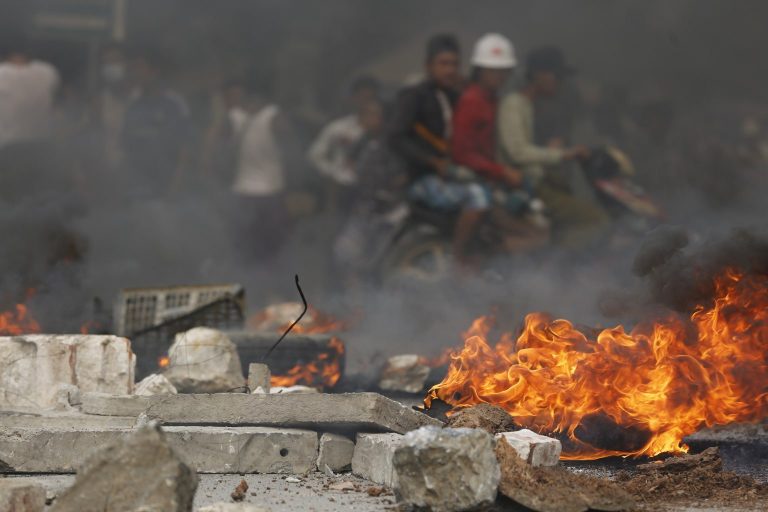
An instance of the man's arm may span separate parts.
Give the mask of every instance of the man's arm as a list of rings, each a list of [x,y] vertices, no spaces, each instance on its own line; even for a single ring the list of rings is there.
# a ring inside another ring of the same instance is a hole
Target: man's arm
[[[503,100],[499,110],[499,117],[498,126],[500,147],[505,159],[519,165],[533,164],[552,165],[559,163],[564,157],[565,153],[562,149],[538,146],[529,138],[530,127],[527,126],[528,122],[519,102],[513,94]]]
[[[334,135],[334,124],[332,123],[325,126],[310,147],[307,154],[307,158],[310,163],[317,168],[320,173],[329,177],[333,177],[336,173],[336,169],[334,163],[330,158]]]

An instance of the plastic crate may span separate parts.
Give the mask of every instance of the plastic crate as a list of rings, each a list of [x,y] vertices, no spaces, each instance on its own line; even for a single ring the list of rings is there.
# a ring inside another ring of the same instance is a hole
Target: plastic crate
[[[117,335],[130,337],[137,333],[165,323],[188,314],[224,298],[230,298],[240,303],[240,310],[244,309],[244,288],[238,284],[223,284],[221,285],[183,286],[156,288],[141,288],[123,289],[118,296],[114,308],[114,327]]]

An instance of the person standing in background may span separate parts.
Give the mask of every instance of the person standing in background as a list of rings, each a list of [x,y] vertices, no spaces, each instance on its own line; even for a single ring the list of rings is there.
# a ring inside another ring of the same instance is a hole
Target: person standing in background
[[[131,70],[136,87],[125,110],[121,135],[121,149],[125,165],[132,178],[138,179],[141,193],[150,196],[163,196],[179,188],[189,165],[190,113],[189,108],[184,98],[165,83],[163,75],[165,64],[157,52],[149,50],[136,52],[131,58]]]
[[[26,194],[24,183],[37,183],[41,186],[52,185],[51,181],[43,178],[43,174],[52,174],[51,163],[52,158],[50,144],[51,128],[55,95],[60,83],[59,73],[51,64],[31,57],[27,38],[20,34],[1,34],[0,39],[0,189],[0,196],[12,198],[19,194]]]
[[[310,163],[318,170],[320,174],[331,180],[335,186],[331,190],[329,203],[333,210],[339,205],[344,213],[351,200],[353,186],[357,181],[355,156],[353,151],[358,145],[365,132],[362,122],[363,111],[373,102],[377,102],[379,98],[379,84],[373,77],[363,76],[355,80],[351,87],[349,100],[353,107],[353,113],[332,121],[325,126],[310,147],[307,156]]]

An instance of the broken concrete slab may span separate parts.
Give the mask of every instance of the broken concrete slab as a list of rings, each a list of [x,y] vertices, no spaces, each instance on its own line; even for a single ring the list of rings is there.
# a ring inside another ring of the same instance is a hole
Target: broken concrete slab
[[[554,466],[558,464],[562,448],[561,444],[559,440],[537,434],[529,429],[523,429],[518,431],[501,433],[497,434],[495,438],[497,441],[502,438],[514,449],[522,459],[533,466]]]
[[[319,445],[319,452],[317,460],[317,469],[322,472],[327,468],[334,472],[344,471],[350,469],[355,446],[355,442],[344,436],[331,433],[324,433],[320,436]]]
[[[276,429],[264,427],[164,427],[167,442],[188,466],[201,473],[306,473],[315,467],[318,450],[318,441],[316,432],[304,430]],[[134,431],[130,428],[121,427],[83,428],[16,428],[0,430],[0,468],[0,472],[49,473],[74,473],[93,451],[129,438]]]
[[[170,363],[165,374],[178,391],[184,393],[211,393],[224,392],[245,386],[246,381],[242,374],[241,364],[236,345],[221,331],[205,327],[197,327],[188,331],[177,334],[174,342],[168,351]]]
[[[88,415],[72,409],[63,411],[53,410],[28,409],[3,410],[0,416],[0,431],[16,427],[29,428],[82,428],[119,427],[130,428],[136,421],[135,417],[101,416]]]
[[[357,433],[351,466],[353,474],[391,488],[397,487],[397,475],[394,468],[393,459],[395,451],[402,443],[403,435],[394,433],[376,434]]]
[[[139,396],[166,395],[173,394],[177,394],[177,390],[173,384],[162,374],[151,374],[140,381],[135,388],[135,394]]]
[[[424,391],[425,383],[431,370],[429,366],[421,362],[421,357],[415,354],[406,354],[390,357],[383,368],[380,376],[379,387],[384,390],[405,392],[410,393],[418,393]]]
[[[25,335],[10,337],[0,337],[0,405],[45,408],[61,405],[59,385],[77,386],[81,392],[103,392],[115,394],[132,394],[134,387],[134,377],[135,359],[128,339],[115,336],[91,335]]]
[[[424,427],[404,435],[402,444],[395,450],[393,461],[398,480],[397,489],[404,502],[417,507],[425,507],[436,512],[448,512],[468,510],[495,502],[500,476],[500,470],[494,453],[493,438],[485,431],[478,429],[461,429]]]
[[[173,450],[158,426],[146,426],[99,449],[90,456],[79,470],[74,485],[55,500],[52,512],[80,512],[93,509],[95,504],[99,504],[99,509],[104,511],[141,510],[153,510],[173,512],[187,512],[191,510],[198,481],[196,473],[185,464]]]
[[[502,437],[496,441],[495,452],[501,471],[501,477],[499,485],[499,492],[519,504],[537,512],[583,512],[590,509],[604,511],[634,510],[634,503],[630,495],[611,481],[573,473],[561,467],[534,467],[521,458],[515,449]]]
[[[42,512],[46,504],[46,492],[43,486],[32,483],[11,479],[0,479],[0,512]]]
[[[292,427],[318,427],[329,430],[346,429],[374,432],[390,431],[404,433],[426,425],[443,425],[439,421],[376,393],[318,394],[258,394],[224,393],[220,394],[186,394],[146,397],[128,396],[83,395],[82,411],[86,413],[100,415],[138,416],[144,411],[149,419],[156,419],[167,425],[252,425]]]

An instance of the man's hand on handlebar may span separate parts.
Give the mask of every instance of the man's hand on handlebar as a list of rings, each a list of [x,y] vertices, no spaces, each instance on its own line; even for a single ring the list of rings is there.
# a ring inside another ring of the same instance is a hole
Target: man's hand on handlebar
[[[502,172],[501,179],[504,183],[513,188],[519,188],[523,183],[523,176],[522,172],[514,168],[508,166],[504,166]]]
[[[590,157],[591,150],[586,146],[582,145],[578,145],[568,149],[564,151],[563,158],[567,160],[584,160]]]

